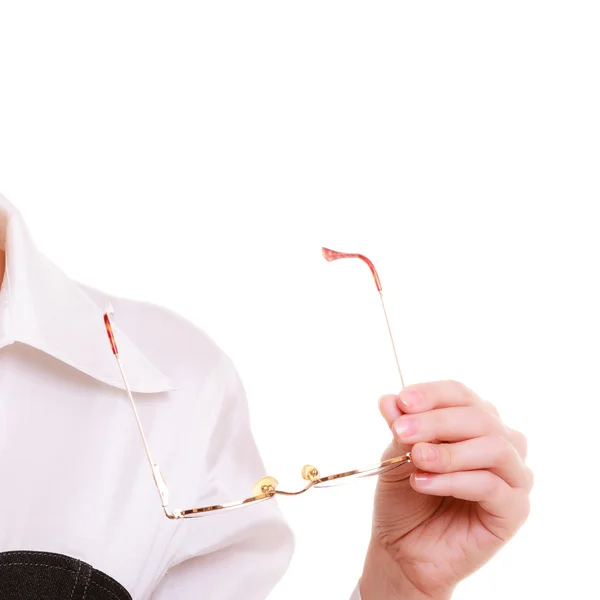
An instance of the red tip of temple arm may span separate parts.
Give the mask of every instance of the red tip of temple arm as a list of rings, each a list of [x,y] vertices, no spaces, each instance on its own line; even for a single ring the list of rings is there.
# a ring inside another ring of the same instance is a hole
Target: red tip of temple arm
[[[382,286],[377,272],[373,263],[364,255],[353,253],[344,253],[336,251],[323,247],[322,249],[322,253],[325,259],[330,262],[336,260],[344,258],[358,258],[368,265],[372,273],[376,285],[379,292],[382,292]]]
[[[341,258],[346,258],[351,257],[357,255],[350,255],[339,252],[323,247],[322,249],[322,253],[325,259],[330,262]]]
[[[112,351],[115,356],[118,355],[118,351],[111,325],[110,319],[108,313],[104,313],[104,320],[105,326],[109,339],[111,346]]]

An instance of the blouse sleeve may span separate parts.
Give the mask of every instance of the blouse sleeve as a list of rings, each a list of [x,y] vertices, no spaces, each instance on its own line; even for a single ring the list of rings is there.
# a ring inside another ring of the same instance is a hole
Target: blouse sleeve
[[[274,499],[234,510],[195,519],[182,520],[179,525],[186,528],[179,554],[152,594],[153,600],[264,600],[286,571],[293,553],[293,536],[281,513],[276,500]],[[225,373],[226,382],[223,386],[223,400],[216,409],[216,415],[206,458],[211,498],[216,503],[243,499],[251,495],[252,486],[265,474],[264,466],[251,431],[248,407],[245,391],[235,369],[230,364]]]
[[[362,598],[360,592],[360,586],[359,588],[360,583],[359,581],[350,599],[351,600],[362,600]]]

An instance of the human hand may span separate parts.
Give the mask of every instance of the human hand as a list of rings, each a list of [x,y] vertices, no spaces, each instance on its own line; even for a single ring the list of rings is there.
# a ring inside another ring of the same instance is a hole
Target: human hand
[[[395,598],[440,600],[449,598],[457,583],[482,566],[513,536],[527,518],[529,511],[529,493],[533,484],[533,474],[525,464],[526,440],[523,434],[507,427],[491,404],[483,401],[472,391],[458,382],[446,381],[410,385],[398,395],[385,395],[380,400],[380,410],[394,434],[394,439],[384,454],[384,460],[411,451],[412,465],[397,468],[380,475],[375,498],[372,535],[360,586],[363,600]]]

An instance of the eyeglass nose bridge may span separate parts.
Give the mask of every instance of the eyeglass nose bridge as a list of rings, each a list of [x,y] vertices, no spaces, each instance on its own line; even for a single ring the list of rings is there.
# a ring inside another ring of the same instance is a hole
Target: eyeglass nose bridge
[[[253,496],[268,495],[273,496],[277,494],[288,495],[298,495],[308,490],[319,480],[320,474],[318,469],[314,466],[310,464],[307,464],[302,467],[301,475],[304,480],[310,482],[307,486],[301,490],[296,492],[287,492],[276,489],[279,483],[274,477],[269,476],[265,476],[258,480],[252,489]]]

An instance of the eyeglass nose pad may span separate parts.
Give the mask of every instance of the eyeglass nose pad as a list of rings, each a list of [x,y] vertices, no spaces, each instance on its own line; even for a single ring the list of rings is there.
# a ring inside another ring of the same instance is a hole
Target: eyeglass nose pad
[[[308,464],[302,468],[302,478],[307,481],[313,481],[319,478],[319,472],[317,468],[312,465]]]
[[[252,489],[253,496],[257,496],[265,494],[273,494],[275,491],[279,483],[274,477],[264,476],[256,482]]]

